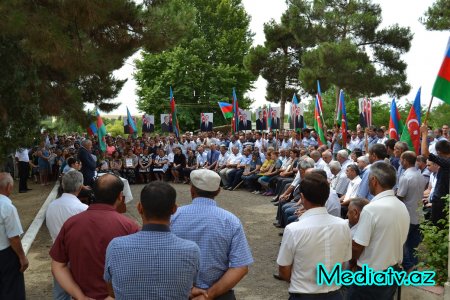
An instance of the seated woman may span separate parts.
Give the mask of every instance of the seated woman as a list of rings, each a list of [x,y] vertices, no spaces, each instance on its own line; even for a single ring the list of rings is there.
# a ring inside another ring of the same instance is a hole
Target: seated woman
[[[260,190],[260,186],[258,182],[257,183],[258,177],[258,175],[257,175],[260,170],[262,164],[261,161],[259,151],[254,151],[252,154],[252,158],[250,162],[249,167],[246,167],[241,177],[244,182],[244,183],[252,192],[253,193]]]
[[[187,152],[188,155],[186,164],[185,168],[183,168],[182,176],[183,176],[185,180],[183,183],[188,184],[190,181],[190,173],[194,170],[195,170],[197,166],[197,162],[195,154],[193,150],[189,149]]]
[[[172,167],[171,172],[174,179],[173,183],[181,183],[180,176],[182,177],[183,175],[183,170],[186,166],[186,158],[184,154],[182,152],[181,147],[177,147],[175,148],[174,149],[174,158]]]
[[[117,151],[114,151],[112,155],[112,159],[110,161],[110,169],[115,175],[119,176],[123,176],[122,171],[123,164],[122,159],[120,152],[116,150]]]
[[[141,182],[148,183],[149,176],[150,172],[150,167],[152,163],[152,156],[149,152],[149,148],[144,148],[143,153],[139,155],[139,163],[138,161],[139,167],[139,174]]]
[[[138,164],[138,157],[134,154],[132,149],[129,149],[126,156],[125,156],[123,160],[124,168],[124,174],[123,172],[124,177],[128,180],[130,184],[134,184],[136,181],[136,173],[135,175],[136,168]]]
[[[162,181],[164,180],[164,176],[169,167],[169,163],[167,155],[165,153],[164,149],[160,148],[158,151],[158,155],[154,158],[154,166],[152,171],[157,181]]]
[[[278,158],[278,152],[274,151],[271,155],[270,159],[271,163],[267,171],[265,171],[265,172],[258,174],[263,176],[258,179],[258,181],[261,185],[267,191],[262,195],[269,196],[274,195],[274,191],[271,191],[269,187],[268,186],[270,181],[272,177],[276,176],[279,174],[279,170],[281,166],[281,162]]]

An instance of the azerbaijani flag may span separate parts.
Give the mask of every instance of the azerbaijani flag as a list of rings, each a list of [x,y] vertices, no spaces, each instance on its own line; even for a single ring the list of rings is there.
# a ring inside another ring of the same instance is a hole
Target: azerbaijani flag
[[[326,145],[326,140],[324,134],[323,128],[323,124],[320,117],[319,108],[319,98],[317,93],[316,98],[315,104],[314,119],[314,127],[319,137],[318,143],[321,145],[324,144]]]
[[[436,97],[448,104],[450,104],[450,38],[447,47],[447,51],[435,82],[432,91],[432,96]]]
[[[170,86],[170,102],[171,110],[172,122],[173,132],[175,133],[176,137],[179,137],[179,131],[180,133],[179,126],[177,116],[177,112],[175,100],[173,94],[172,88]]]
[[[225,119],[232,118],[233,116],[233,105],[225,102],[218,102],[220,108]]]
[[[320,84],[319,80],[317,80],[317,89],[318,93],[317,94],[318,101],[319,115],[321,119],[322,127],[325,123],[323,113],[323,104],[321,95],[321,91]]]
[[[233,95],[233,115],[232,124],[233,132],[235,133],[238,131],[239,127],[239,109],[238,102],[235,90],[235,88],[233,88],[232,97]]]
[[[126,133],[131,134],[137,134],[137,128],[135,123],[129,111],[128,106],[127,108],[127,116],[128,132]]]
[[[396,105],[395,98],[394,98],[391,103],[390,113],[389,130],[389,137],[398,141],[399,140],[403,130],[403,125],[401,122],[401,118],[398,109]]]
[[[97,128],[96,121],[93,121],[87,128],[87,134],[91,136],[94,136],[97,132]],[[90,115],[90,111],[88,109],[87,114]]]
[[[106,151],[106,137],[105,139],[106,133],[106,128],[100,115],[98,109],[96,111],[97,118],[98,138],[101,151],[104,152]]]
[[[421,88],[419,88],[413,105],[410,110],[408,117],[406,121],[406,128],[404,129],[400,140],[406,142],[409,146],[410,150],[414,150],[418,156],[420,149],[420,136],[421,114],[421,103],[420,105]]]
[[[347,120],[345,103],[343,90],[341,88],[340,92],[338,109],[339,117],[338,122],[341,126],[342,140],[342,144],[343,148],[346,148],[347,138]]]

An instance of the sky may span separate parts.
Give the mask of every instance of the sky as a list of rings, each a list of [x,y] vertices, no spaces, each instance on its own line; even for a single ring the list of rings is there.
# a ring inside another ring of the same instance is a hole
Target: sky
[[[419,87],[422,87],[422,106],[427,106],[431,97],[431,90],[442,62],[448,41],[450,36],[448,32],[427,31],[419,21],[428,7],[432,4],[435,0],[377,0],[373,2],[381,5],[383,22],[381,28],[397,23],[401,26],[408,26],[414,35],[410,51],[402,56],[403,60],[407,62],[407,81],[412,87],[410,93],[398,100],[398,104],[412,103]],[[286,8],[285,0],[243,0],[243,4],[247,12],[251,17],[250,30],[255,33],[253,45],[264,44],[263,24],[273,19],[279,21],[282,14]],[[118,109],[110,113],[126,115],[126,105],[132,114],[139,114],[136,104],[137,96],[135,92],[137,87],[133,77],[135,59],[141,56],[137,53],[129,58],[121,69],[117,70],[114,74],[118,79],[129,79],[115,101],[122,103]],[[254,84],[254,89],[248,92],[247,96],[255,100],[252,109],[269,102],[265,101],[265,93],[266,81],[260,77]],[[384,101],[392,101],[388,95],[374,98]],[[440,100],[434,99],[433,106],[439,104]]]

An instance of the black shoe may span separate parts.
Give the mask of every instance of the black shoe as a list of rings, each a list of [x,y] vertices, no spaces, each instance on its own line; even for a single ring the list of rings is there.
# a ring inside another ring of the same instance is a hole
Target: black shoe
[[[283,279],[278,275],[280,274],[273,274],[273,276],[275,279],[283,281]]]
[[[276,199],[272,199],[271,202],[274,203],[278,202],[279,201],[278,198],[274,198]]]
[[[279,222],[274,222],[273,225],[278,228],[282,228],[281,224],[277,223]]]
[[[279,232],[278,234],[279,236],[283,236],[283,233],[285,232]]]
[[[279,202],[275,202],[277,203],[273,203],[274,206],[279,206]]]
[[[27,188],[26,191],[31,191],[33,189]]]
[[[26,193],[28,191],[26,190],[23,190],[19,191],[19,193]]]

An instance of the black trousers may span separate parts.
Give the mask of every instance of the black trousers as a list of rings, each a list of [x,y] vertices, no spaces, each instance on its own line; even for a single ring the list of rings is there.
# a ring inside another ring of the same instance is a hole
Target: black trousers
[[[27,191],[27,182],[29,174],[29,170],[30,170],[28,162],[25,162],[19,161],[18,165],[19,181],[19,191]]]
[[[217,300],[236,300],[236,298],[233,290],[231,290],[226,293],[220,296],[215,298]]]
[[[11,247],[9,247],[0,251],[0,299],[5,300],[19,300],[26,299],[25,294],[25,289],[24,276],[22,272],[20,272],[20,264],[19,259],[16,254]]]
[[[332,292],[320,294],[296,294],[290,293],[290,295],[289,300],[342,300],[343,296],[341,290],[337,290]]]

